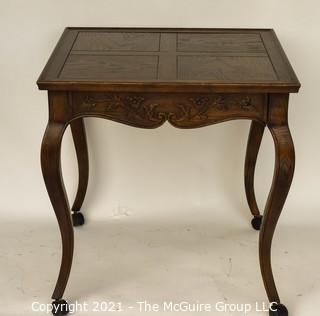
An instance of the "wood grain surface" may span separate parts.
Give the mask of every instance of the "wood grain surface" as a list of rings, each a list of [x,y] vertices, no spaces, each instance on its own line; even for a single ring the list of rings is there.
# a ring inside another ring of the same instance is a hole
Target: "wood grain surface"
[[[190,89],[195,92],[297,92],[300,86],[299,82],[282,49],[273,30],[267,29],[124,29],[99,28],[67,28],[63,34],[56,48],[38,81],[39,89],[59,90],[108,91],[167,91],[184,92]]]

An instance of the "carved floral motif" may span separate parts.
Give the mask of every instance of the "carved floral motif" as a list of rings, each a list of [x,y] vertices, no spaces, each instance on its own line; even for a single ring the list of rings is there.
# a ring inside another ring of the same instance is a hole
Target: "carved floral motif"
[[[85,95],[80,106],[82,110],[93,112],[102,112],[106,115],[116,119],[118,118],[129,123],[142,122],[146,125],[160,125],[167,120],[174,125],[181,124],[185,122],[204,122],[209,119],[213,120],[217,114],[220,119],[223,114],[227,117],[229,112],[251,112],[257,110],[250,95],[225,95],[221,94],[189,95],[177,96],[179,95],[164,95],[160,97],[144,94],[100,93],[101,94]]]
[[[250,111],[255,110],[255,106],[252,103],[252,101],[250,97],[246,96],[245,98],[240,101],[240,105],[241,109],[245,110],[246,111]]]
[[[119,95],[111,94],[99,99],[92,96],[86,96],[82,104],[83,107],[90,110],[96,108],[97,105],[101,105],[103,106],[105,111],[112,111],[117,108],[122,106],[122,100],[120,96]]]

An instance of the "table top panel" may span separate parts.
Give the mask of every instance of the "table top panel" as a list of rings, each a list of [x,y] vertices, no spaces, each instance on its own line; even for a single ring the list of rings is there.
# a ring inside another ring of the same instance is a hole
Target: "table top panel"
[[[52,90],[143,91],[195,91],[240,92],[244,91],[261,92],[295,92],[299,90],[300,84],[273,30],[267,29],[151,29],[97,28],[66,28],[37,83],[40,89]]]

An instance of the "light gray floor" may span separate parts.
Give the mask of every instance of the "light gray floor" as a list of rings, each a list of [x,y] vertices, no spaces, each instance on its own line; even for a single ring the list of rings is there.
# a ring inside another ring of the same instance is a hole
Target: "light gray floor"
[[[210,303],[214,308],[216,302],[253,304],[267,300],[259,270],[257,247],[258,233],[252,230],[247,221],[249,217],[241,220],[224,217],[208,211],[199,214],[195,217],[192,213],[182,219],[178,214],[170,216],[123,216],[92,220],[75,232],[75,254],[73,267],[65,297],[70,302],[87,302],[91,307],[94,302],[114,301],[121,302],[124,311],[110,314],[123,316],[148,314],[157,315],[243,315],[243,313],[213,311],[201,313],[167,312],[141,313],[136,302],[143,301],[161,304],[166,301],[198,303]],[[0,222],[0,294],[1,306],[0,315],[45,315],[45,313],[32,312],[31,307],[32,302],[51,303],[50,297],[55,283],[60,262],[60,239],[56,221],[38,222],[21,220],[20,222]],[[320,229],[316,226],[303,224],[285,225],[282,220],[274,241],[273,250],[274,271],[281,297],[290,310],[290,316],[317,315],[320,308],[320,260],[319,253]],[[105,314],[89,312],[78,312],[77,315]],[[268,315],[267,313],[251,312],[246,315]]]

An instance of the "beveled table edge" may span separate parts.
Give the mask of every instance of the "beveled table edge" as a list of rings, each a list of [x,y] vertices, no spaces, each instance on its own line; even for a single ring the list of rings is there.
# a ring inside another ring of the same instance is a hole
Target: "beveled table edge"
[[[73,81],[69,80],[65,81],[44,81],[38,80],[37,85],[40,90],[65,91],[94,91],[117,92],[179,92],[183,93],[187,92],[212,93],[297,93],[301,87],[300,83],[294,84],[263,84],[251,83],[229,84],[206,82],[181,82],[177,81],[171,82],[149,82],[151,83],[139,82],[127,82],[121,81],[117,82],[113,81]]]

